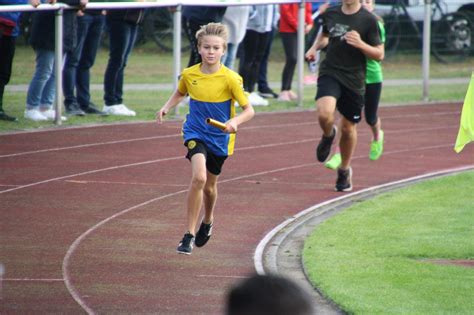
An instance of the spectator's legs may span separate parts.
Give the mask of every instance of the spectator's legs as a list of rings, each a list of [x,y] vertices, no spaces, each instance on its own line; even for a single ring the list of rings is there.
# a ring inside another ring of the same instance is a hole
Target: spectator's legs
[[[54,57],[51,63],[52,63],[52,70],[48,80],[45,83],[43,91],[41,96],[40,103],[40,109],[45,110],[53,109],[52,108],[55,101],[56,91],[56,87],[55,70]]]
[[[258,79],[258,90],[261,91],[266,91],[270,89],[267,77],[267,73],[268,63],[269,58],[274,37],[274,31],[273,29],[269,32],[268,37],[268,41],[266,46],[265,51],[260,64]]]
[[[88,26],[84,23],[84,19],[85,15],[77,18],[78,23],[77,28],[77,43],[73,51],[67,55],[63,71],[63,82],[64,104],[66,108],[70,108],[76,105],[77,101],[75,94],[76,79],[77,69],[82,50],[85,42],[87,31]]]
[[[197,40],[195,36],[197,32],[200,28],[199,24],[195,23],[190,20],[186,18],[183,18],[183,28],[188,39],[190,43],[191,49],[190,58],[188,63],[188,67],[192,66],[201,62],[201,57],[198,51],[197,44]]]
[[[77,101],[82,108],[85,108],[89,106],[90,98],[90,69],[94,64],[104,25],[105,20],[105,16],[101,15],[93,15],[85,14],[83,17],[78,19],[78,23],[84,23],[83,29],[86,30],[84,45],[82,49],[81,56],[77,67],[76,74]]]
[[[237,52],[238,45],[233,44],[228,42],[226,54],[224,55],[222,59],[222,63],[228,68],[233,70]]]
[[[297,61],[297,33],[280,33],[285,53],[286,59],[282,74],[282,82],[281,91],[291,91],[292,81]]]
[[[123,86],[123,79],[124,69],[128,56],[132,49],[137,35],[137,26],[129,24],[123,21],[115,20],[106,18],[109,34],[109,59],[104,78],[104,101],[107,106],[122,104]]]
[[[128,62],[128,59],[134,47],[137,38],[138,32],[138,26],[136,25],[129,25],[129,35],[127,45],[124,54],[123,63],[118,75],[118,79],[116,83],[116,88],[117,98],[120,104],[124,103],[123,102],[123,90],[124,76],[124,72]]]
[[[50,50],[36,49],[36,66],[34,74],[29,86],[27,94],[27,109],[38,109],[40,105],[46,104],[43,101],[51,99],[50,95],[46,97],[42,94],[52,94],[50,88],[53,88],[52,95],[53,93],[53,101],[54,99],[54,68],[55,52]],[[53,78],[51,84],[51,76]]]
[[[251,93],[254,89],[255,85],[257,82],[259,73],[259,69],[261,61],[265,52],[265,48],[267,44],[269,38],[270,32],[264,33],[259,33],[252,30],[247,30],[245,37],[243,41],[245,53],[244,63],[241,64],[240,73],[243,78],[244,82],[244,86],[245,90]]]
[[[4,88],[9,82],[11,76],[13,59],[15,51],[15,38],[10,36],[0,36],[0,97],[0,113],[3,113],[3,104]]]

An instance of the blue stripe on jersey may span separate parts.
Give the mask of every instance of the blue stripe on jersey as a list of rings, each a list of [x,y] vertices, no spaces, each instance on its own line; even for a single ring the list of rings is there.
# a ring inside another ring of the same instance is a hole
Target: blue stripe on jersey
[[[192,139],[198,139],[204,142],[210,151],[217,156],[227,156],[230,135],[218,129],[207,124],[205,119],[210,118],[223,122],[228,121],[231,117],[231,99],[223,102],[206,102],[190,99],[189,108],[189,113],[183,126],[183,134],[185,142]]]

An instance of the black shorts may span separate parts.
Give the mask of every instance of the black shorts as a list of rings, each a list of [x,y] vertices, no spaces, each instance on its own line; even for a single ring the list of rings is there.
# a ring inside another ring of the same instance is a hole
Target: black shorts
[[[206,159],[206,169],[211,173],[216,176],[220,174],[222,170],[222,166],[227,158],[227,156],[218,156],[209,151],[206,145],[202,142],[198,140],[191,139],[183,144],[188,148],[188,151],[186,157],[189,160],[191,160],[192,156],[198,153],[200,153],[204,155]]]
[[[364,105],[364,96],[357,93],[349,89],[343,85],[336,79],[328,75],[324,75],[318,78],[317,87],[317,92],[315,100],[325,96],[331,96],[337,98],[336,106],[339,112],[348,120],[352,122],[356,123],[360,122],[362,109]]]

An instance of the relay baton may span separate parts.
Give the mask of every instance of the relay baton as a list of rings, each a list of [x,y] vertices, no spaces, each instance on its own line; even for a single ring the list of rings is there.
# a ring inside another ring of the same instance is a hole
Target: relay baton
[[[210,125],[219,129],[224,130],[226,127],[227,126],[223,123],[219,121],[215,120],[211,118],[207,118],[206,121],[206,123]]]

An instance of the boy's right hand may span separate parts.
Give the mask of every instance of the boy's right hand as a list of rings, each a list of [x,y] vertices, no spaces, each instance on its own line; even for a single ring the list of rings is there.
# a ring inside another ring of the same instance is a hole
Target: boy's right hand
[[[312,61],[316,60],[316,50],[314,46],[315,45],[311,46],[305,54],[305,59],[308,61]]]
[[[166,110],[163,108],[161,109],[156,114],[157,123],[161,124],[163,120],[163,117],[167,114],[167,110]]]

